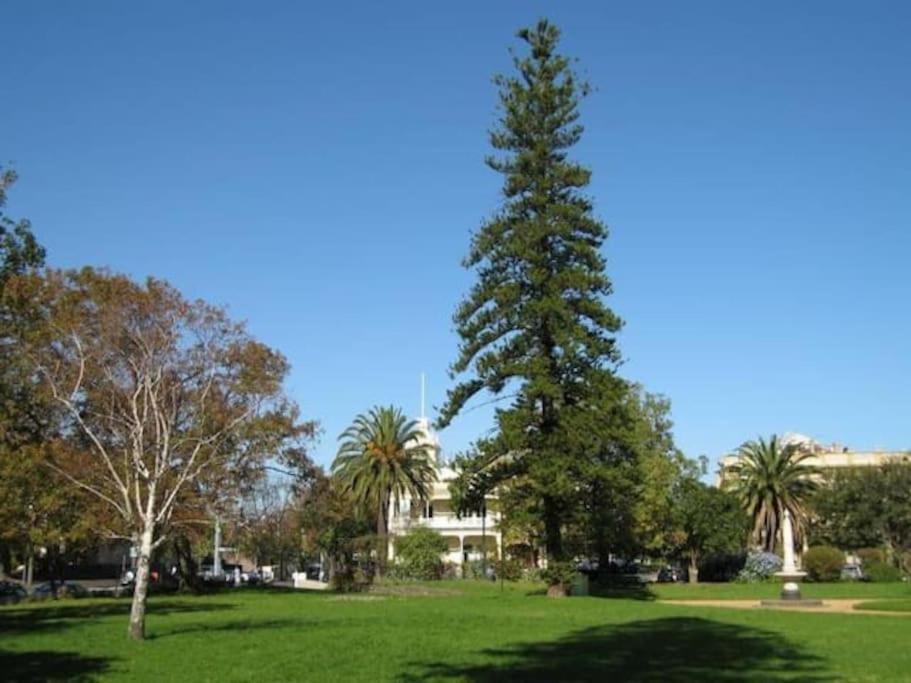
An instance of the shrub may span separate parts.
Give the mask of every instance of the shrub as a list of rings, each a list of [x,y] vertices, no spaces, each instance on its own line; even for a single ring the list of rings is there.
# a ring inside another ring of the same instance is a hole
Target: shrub
[[[524,573],[524,568],[523,564],[520,560],[513,558],[505,558],[496,562],[495,566],[497,578],[512,582],[522,580]]]
[[[763,552],[750,552],[747,557],[743,568],[737,576],[737,582],[759,582],[767,580],[782,568],[782,559],[773,553]]]
[[[464,564],[464,577],[472,579],[481,579],[488,578],[495,569],[496,565],[496,558],[490,557],[487,561],[487,574],[485,574],[485,564],[483,560],[472,560]]]
[[[443,571],[443,563],[440,556],[448,550],[448,544],[445,538],[435,531],[426,527],[417,527],[404,536],[396,539],[396,552],[398,560],[397,566],[401,576],[418,580],[433,580],[441,578]]]
[[[886,557],[884,551],[879,548],[862,548],[853,553],[859,557],[863,565],[876,562],[882,563],[886,561]]]
[[[330,589],[337,592],[348,593],[362,592],[368,590],[373,580],[373,576],[358,566],[346,565],[335,571],[330,581]]]
[[[570,562],[555,562],[548,562],[548,567],[541,572],[542,576],[549,588],[548,595],[556,595],[560,593],[567,595],[575,580],[577,571],[575,565]]]
[[[803,557],[803,568],[807,571],[809,579],[813,581],[836,581],[840,579],[841,569],[844,564],[844,554],[836,548],[829,546],[816,546],[807,550]]]
[[[866,576],[873,582],[887,582],[900,581],[902,577],[901,571],[889,563],[873,561],[865,565],[864,570]]]
[[[746,553],[722,553],[709,555],[700,562],[698,568],[698,576],[700,581],[707,582],[727,582],[735,580],[745,565]]]

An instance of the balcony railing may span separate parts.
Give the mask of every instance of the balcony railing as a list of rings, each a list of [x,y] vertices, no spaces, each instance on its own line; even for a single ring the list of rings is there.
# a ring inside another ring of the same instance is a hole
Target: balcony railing
[[[391,520],[391,529],[396,530],[402,530],[419,526],[423,526],[433,529],[465,529],[481,531],[485,526],[487,531],[494,531],[498,521],[498,516],[490,514],[486,516],[486,521],[480,517],[464,517],[460,519],[454,515],[448,514],[438,514],[432,517],[419,517],[415,518],[395,517]]]

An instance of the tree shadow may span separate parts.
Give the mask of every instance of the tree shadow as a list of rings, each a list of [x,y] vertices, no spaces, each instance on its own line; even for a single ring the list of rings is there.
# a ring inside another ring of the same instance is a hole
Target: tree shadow
[[[192,624],[149,635],[148,639],[155,640],[197,632],[222,632],[278,629],[291,626],[296,627],[315,627],[320,623],[313,620],[284,618],[286,619],[256,620],[240,620],[211,624],[207,622]]]
[[[69,652],[41,651],[18,652],[0,651],[0,668],[3,680],[12,683],[28,683],[44,681],[81,681],[92,680],[96,674],[102,673],[108,669],[109,663],[108,658],[91,657]]]
[[[804,682],[831,680],[831,673],[825,669],[823,660],[802,650],[776,633],[738,625],[726,624],[698,618],[664,618],[582,630],[555,641],[519,644],[499,649],[484,650],[482,654],[491,661],[480,664],[423,664],[412,680],[431,678],[491,682],[507,680],[528,682],[539,681],[656,681],[679,683],[700,680],[718,682],[750,681],[754,682],[779,681]]]
[[[620,583],[608,582],[610,583],[592,583],[590,587],[590,596],[611,599],[619,599],[645,601],[655,601],[657,597],[648,584],[638,582]]]
[[[57,602],[37,604],[24,607],[20,606],[0,610],[0,633],[7,634],[59,631],[74,626],[78,621],[114,616],[129,616],[131,605],[129,601],[113,600],[109,602],[98,602],[84,603],[77,601],[62,603]],[[209,602],[193,602],[174,600],[153,600],[148,603],[147,614],[154,615],[219,611],[234,609],[234,605],[229,603]]]
[[[588,596],[602,598],[647,601],[653,601],[658,598],[652,591],[647,584],[637,583],[599,583],[591,582]],[[548,593],[546,587],[527,591],[526,596],[544,596]]]

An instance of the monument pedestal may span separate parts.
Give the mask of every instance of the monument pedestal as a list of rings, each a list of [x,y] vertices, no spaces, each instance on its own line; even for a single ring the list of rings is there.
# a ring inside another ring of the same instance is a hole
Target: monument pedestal
[[[776,607],[815,607],[824,604],[819,600],[806,600],[802,598],[799,583],[806,576],[806,572],[802,571],[797,568],[795,560],[792,522],[789,511],[785,509],[783,517],[782,534],[784,557],[782,570],[773,574],[783,580],[783,586],[778,600],[761,600],[761,606]]]

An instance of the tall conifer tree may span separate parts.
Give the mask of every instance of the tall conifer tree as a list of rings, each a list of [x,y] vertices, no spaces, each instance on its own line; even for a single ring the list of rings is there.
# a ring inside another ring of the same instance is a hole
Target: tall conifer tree
[[[591,483],[593,473],[611,460],[604,430],[623,384],[613,374],[620,359],[615,336],[623,323],[604,302],[612,289],[601,250],[608,228],[594,216],[592,202],[582,191],[590,183],[591,171],[568,157],[570,149],[579,142],[584,128],[579,122],[579,103],[589,92],[588,84],[578,78],[568,58],[556,52],[561,31],[544,19],[518,33],[529,54],[513,57],[517,74],[497,76],[501,115],[489,139],[496,152],[485,161],[504,177],[502,207],[474,234],[464,266],[475,271],[478,279],[453,316],[462,343],[450,374],[459,381],[449,393],[438,423],[444,427],[480,392],[515,395],[510,407],[497,411],[498,435],[484,446],[488,457],[508,456],[501,472],[520,476],[536,497],[532,504],[541,513],[548,556],[555,560],[564,557],[563,527]]]

